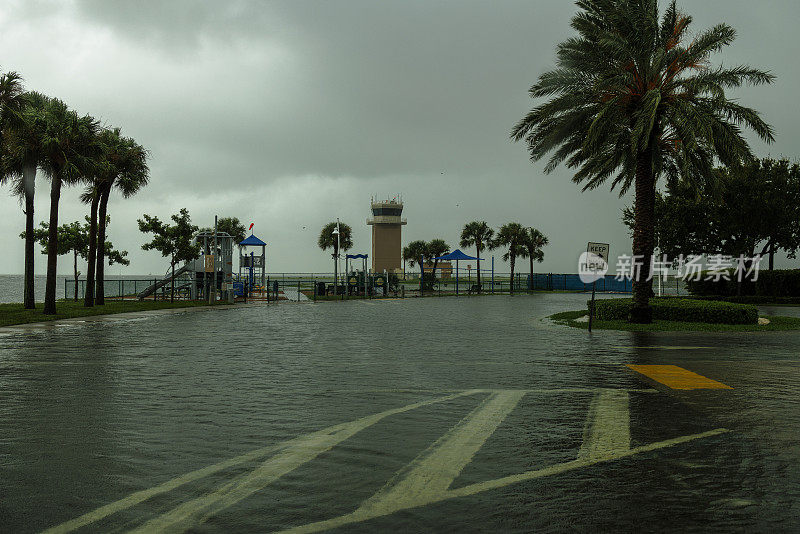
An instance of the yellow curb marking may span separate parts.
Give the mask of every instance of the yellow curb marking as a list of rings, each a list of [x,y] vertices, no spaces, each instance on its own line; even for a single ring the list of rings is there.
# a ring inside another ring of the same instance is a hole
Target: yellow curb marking
[[[678,390],[711,389],[733,389],[732,387],[677,366],[673,365],[639,365],[627,364],[627,367],[637,372],[669,387]]]

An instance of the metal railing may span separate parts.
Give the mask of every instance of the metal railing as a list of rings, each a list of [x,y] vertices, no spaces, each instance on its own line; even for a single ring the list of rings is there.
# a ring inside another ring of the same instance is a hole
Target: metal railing
[[[286,293],[290,293],[293,300],[307,298],[312,301],[317,297],[331,298],[334,277],[333,273],[272,273],[267,275],[267,287],[260,291],[264,294],[269,290],[269,298],[273,301],[277,283],[278,300],[287,300]],[[582,282],[577,274],[549,273],[535,273],[531,282],[527,273],[515,273],[513,285],[514,292],[552,291],[591,292],[593,285]],[[119,299],[133,299],[143,290],[163,279],[156,276],[150,277],[104,279],[104,294],[106,298]],[[477,280],[474,274],[465,278],[459,277],[457,289],[455,277],[430,279],[425,277],[425,295],[469,294],[477,292]],[[494,278],[482,275],[480,292],[486,294],[509,293],[512,285],[510,273],[495,273]],[[632,281],[626,278],[620,280],[611,274],[597,281],[596,292],[631,293]],[[675,277],[660,281],[654,279],[653,288],[655,294],[674,295],[689,295],[683,280]],[[347,287],[345,276],[341,272],[337,295],[341,298],[373,298],[379,295],[378,286],[369,286],[366,295],[361,285],[354,290]],[[407,277],[399,276],[397,291],[389,292],[394,296],[419,296],[419,276],[411,277],[409,272]],[[191,278],[181,277],[175,280],[175,299],[189,299]],[[67,278],[64,282],[65,299],[73,299],[75,295],[75,280]],[[170,298],[172,284],[168,283],[154,294],[155,299]],[[86,279],[78,279],[78,300],[85,297]],[[320,282],[325,284],[326,295],[319,294]]]

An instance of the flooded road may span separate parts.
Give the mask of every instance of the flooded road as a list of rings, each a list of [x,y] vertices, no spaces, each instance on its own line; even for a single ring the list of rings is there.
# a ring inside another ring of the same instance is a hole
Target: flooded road
[[[711,530],[790,531],[800,529],[800,334],[791,332],[739,333],[638,333],[573,330],[541,319],[555,312],[585,307],[586,295],[539,294],[513,297],[440,298],[326,303],[292,303],[93,323],[0,338],[0,531],[6,532],[234,532],[511,531],[706,531]]]

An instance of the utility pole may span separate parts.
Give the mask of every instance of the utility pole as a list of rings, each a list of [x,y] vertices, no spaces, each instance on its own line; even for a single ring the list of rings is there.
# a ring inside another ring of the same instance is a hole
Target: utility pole
[[[340,222],[337,216],[337,221],[336,228],[333,232],[336,236],[337,241],[334,256],[335,261],[334,282],[334,295],[337,295],[338,287],[338,269],[339,259],[340,237]]]
[[[218,257],[218,241],[217,237],[218,225],[218,216],[215,215],[214,231],[213,238],[213,248],[212,252],[213,262],[213,270],[211,284],[211,290],[209,293],[210,304],[215,304],[217,300],[217,281],[218,263],[217,265]]]

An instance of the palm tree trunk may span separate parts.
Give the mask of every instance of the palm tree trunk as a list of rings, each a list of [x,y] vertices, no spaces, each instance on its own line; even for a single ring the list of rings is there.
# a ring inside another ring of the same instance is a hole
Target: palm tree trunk
[[[171,262],[171,292],[170,303],[174,303],[175,280],[174,278],[175,276],[175,261]]]
[[[652,322],[652,309],[649,304],[649,299],[652,293],[652,281],[650,274],[652,257],[654,250],[654,220],[655,186],[653,176],[651,154],[649,150],[639,156],[637,164],[635,180],[635,194],[634,217],[633,248],[634,263],[640,262],[638,270],[634,265],[633,296],[633,303],[630,316],[630,322],[648,324]]]
[[[74,266],[73,264],[74,270],[74,302],[78,302],[78,267],[77,263],[78,253],[77,248],[73,250],[74,256]]]
[[[481,281],[480,260],[480,250],[477,250],[477,255],[476,253],[477,261],[477,278],[478,294],[480,294],[481,288]]]
[[[514,283],[515,261],[515,255],[511,254],[510,257],[511,278],[510,289],[510,294],[512,294],[513,296],[514,290]]]
[[[96,190],[91,202],[90,213],[89,247],[87,265],[87,275],[84,302],[84,307],[90,307],[94,306],[95,270],[96,266],[97,246],[98,220],[98,214],[99,194]]]
[[[530,278],[528,286],[528,290],[531,291],[533,290],[534,270],[534,264],[533,255],[534,257],[533,251],[530,251]]]
[[[36,166],[26,166],[23,170],[26,224],[25,241],[24,289],[24,309],[35,309],[34,278],[34,249],[35,245],[34,232],[34,198]]]
[[[62,183],[59,175],[54,175],[51,180],[50,215],[47,253],[48,257],[47,262],[47,273],[45,295],[45,300],[43,313],[47,315],[52,315],[56,314],[56,285],[58,246],[58,216],[61,187]]]
[[[95,304],[100,305],[104,305],[104,276],[105,254],[106,230],[106,223],[107,205],[111,188],[109,183],[101,189],[100,196],[98,218],[98,229],[97,248],[96,269],[95,273],[96,279],[96,287]]]

